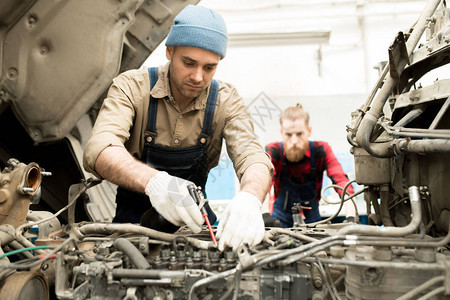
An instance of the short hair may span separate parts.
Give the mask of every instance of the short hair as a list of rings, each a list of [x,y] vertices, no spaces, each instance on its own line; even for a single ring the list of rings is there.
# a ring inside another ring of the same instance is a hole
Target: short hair
[[[309,113],[304,110],[301,104],[297,103],[296,106],[292,106],[285,109],[282,114],[280,118],[280,124],[282,124],[283,120],[289,120],[293,121],[298,120],[305,120],[306,125],[310,126],[309,125]]]

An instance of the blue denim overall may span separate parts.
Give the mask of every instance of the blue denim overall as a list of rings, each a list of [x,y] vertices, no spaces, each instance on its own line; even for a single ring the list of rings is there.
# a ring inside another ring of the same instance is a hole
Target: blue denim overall
[[[281,178],[281,187],[279,195],[274,204],[272,216],[280,220],[283,227],[293,227],[293,219],[291,209],[294,203],[301,203],[301,206],[307,207],[311,207],[311,209],[304,209],[303,212],[305,216],[305,223],[310,223],[322,220],[321,219],[319,209],[319,205],[316,199],[316,174],[315,163],[314,142],[310,140],[309,144],[311,156],[310,160],[311,170],[311,180],[302,184],[298,184],[289,179],[288,170],[288,163],[286,157],[283,153],[283,145],[280,141],[281,153],[283,160]]]
[[[157,133],[156,124],[158,100],[150,96],[147,127],[145,133],[145,142],[144,149],[141,160],[156,169],[193,182],[202,188],[204,194],[208,173],[207,148],[208,140],[212,134],[212,123],[218,94],[219,86],[218,81],[212,80],[206,106],[202,131],[198,138],[197,145],[189,147],[176,149],[155,144]],[[113,222],[127,222],[138,223],[144,213],[152,208],[148,197],[144,194],[137,193],[120,187],[117,189],[116,204],[116,215]],[[158,68],[148,68],[151,90],[158,80]],[[208,217],[211,224],[215,223],[216,217],[208,204],[205,207],[208,213]],[[177,227],[173,229],[168,231],[175,231]],[[154,228],[163,230],[163,228]]]

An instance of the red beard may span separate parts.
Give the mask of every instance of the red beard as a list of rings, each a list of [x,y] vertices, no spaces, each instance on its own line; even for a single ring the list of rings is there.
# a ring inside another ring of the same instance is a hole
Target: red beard
[[[291,145],[291,146],[286,147],[285,153],[286,155],[287,160],[291,162],[299,162],[304,156],[306,152],[306,148],[305,146],[301,147],[295,147]]]

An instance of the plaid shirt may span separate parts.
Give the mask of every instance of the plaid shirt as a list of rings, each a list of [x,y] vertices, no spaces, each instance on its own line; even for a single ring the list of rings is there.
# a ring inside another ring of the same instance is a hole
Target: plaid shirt
[[[349,181],[336,157],[332,151],[328,143],[320,141],[314,141],[316,176],[316,198],[318,202],[320,201],[323,178],[323,172],[327,171],[327,176],[331,179],[332,183],[344,187]],[[272,184],[274,188],[274,197],[271,201],[271,207],[278,196],[281,188],[281,180],[283,160],[281,154],[281,150],[279,142],[273,142],[264,147],[271,157],[271,160],[275,170],[272,180]],[[311,171],[310,160],[311,154],[309,146],[302,161],[295,163],[288,162],[288,177],[295,183],[302,184],[311,180]],[[346,189],[352,195],[354,191],[351,185]],[[340,196],[342,194],[341,190],[336,189]]]

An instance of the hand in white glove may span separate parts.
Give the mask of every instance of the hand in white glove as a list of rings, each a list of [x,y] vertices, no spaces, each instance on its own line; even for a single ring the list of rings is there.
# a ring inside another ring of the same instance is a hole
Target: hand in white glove
[[[265,229],[261,211],[261,203],[259,199],[250,193],[240,191],[233,199],[224,212],[219,223],[217,233],[216,235],[219,240],[218,248],[222,252],[227,245],[233,248],[234,251],[244,243],[248,243],[250,247],[257,245],[262,239],[264,235]]]
[[[160,171],[148,181],[145,190],[146,195],[148,196],[153,207],[167,220],[175,225],[180,226],[185,224],[195,233],[199,233],[201,230],[201,225],[205,222],[199,208],[192,197],[190,195],[187,186],[194,183],[171,175],[166,172]]]

